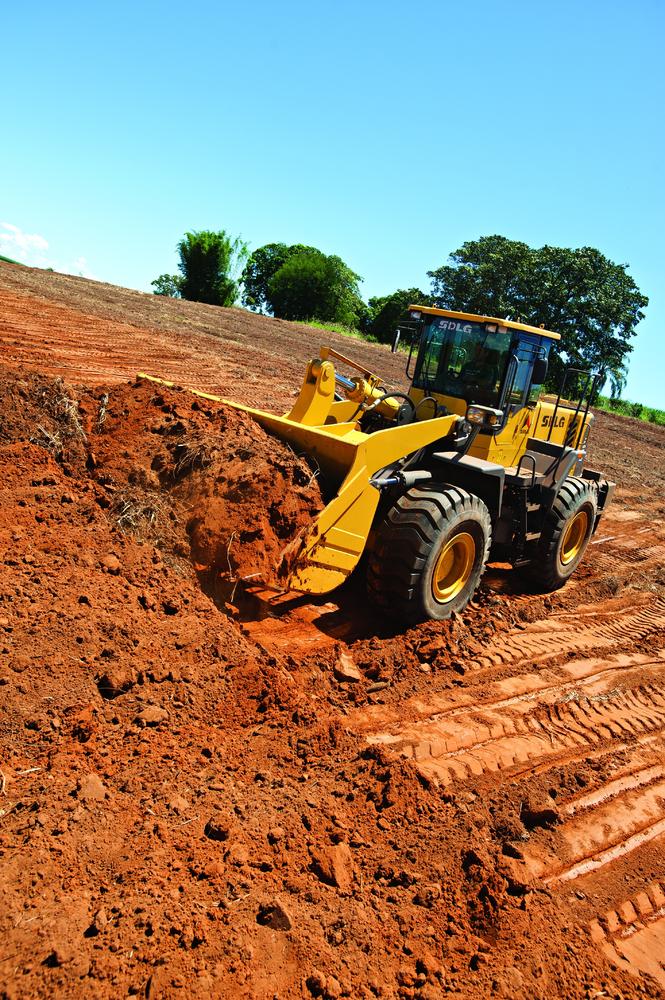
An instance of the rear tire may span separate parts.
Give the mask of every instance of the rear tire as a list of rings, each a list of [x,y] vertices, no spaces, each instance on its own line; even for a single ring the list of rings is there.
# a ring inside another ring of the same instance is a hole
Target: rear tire
[[[581,562],[593,532],[597,510],[597,494],[595,484],[581,478],[569,477],[564,481],[551,508],[546,517],[536,556],[524,569],[524,574],[545,591],[552,591],[563,586]]]
[[[400,497],[377,528],[368,561],[367,582],[370,601],[384,613],[412,623],[428,619],[442,620],[463,609],[471,598],[485,569],[490,549],[492,527],[488,509],[479,498],[455,487],[426,484],[410,489]]]

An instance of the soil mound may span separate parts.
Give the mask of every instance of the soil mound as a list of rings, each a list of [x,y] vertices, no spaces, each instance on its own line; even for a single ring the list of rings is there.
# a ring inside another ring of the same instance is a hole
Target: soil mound
[[[190,557],[205,586],[220,597],[228,596],[243,581],[279,585],[285,575],[284,550],[291,549],[323,505],[315,474],[288,446],[267,435],[249,416],[226,405],[139,380],[132,384],[76,392],[61,380],[28,373],[0,380],[0,442],[27,440],[46,449],[71,477],[89,479],[98,486],[98,502],[119,528],[151,541],[173,557]]]

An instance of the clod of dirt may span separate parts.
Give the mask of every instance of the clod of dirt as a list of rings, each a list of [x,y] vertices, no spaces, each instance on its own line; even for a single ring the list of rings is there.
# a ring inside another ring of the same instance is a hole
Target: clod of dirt
[[[135,670],[127,665],[110,667],[100,675],[97,681],[97,685],[99,692],[103,698],[110,700],[115,698],[128,691],[133,687],[137,679],[137,674]]]
[[[289,913],[283,905],[277,902],[271,902],[260,906],[257,916],[257,923],[268,927],[274,930],[287,931],[292,928],[292,919]]]
[[[321,881],[328,885],[339,888],[343,892],[348,892],[352,886],[354,873],[352,852],[346,843],[340,843],[334,846],[324,847],[312,851],[312,860],[311,869]]]
[[[228,840],[230,835],[232,826],[230,822],[223,818],[216,816],[209,819],[204,828],[204,834],[208,839],[219,842],[224,842]]]
[[[134,721],[141,725],[155,727],[161,723],[167,721],[169,717],[168,711],[158,706],[151,705],[139,712]]]
[[[539,827],[549,829],[553,827],[560,822],[560,815],[558,811],[550,807],[535,808],[531,808],[528,803],[523,803],[520,812],[520,818],[526,829],[531,831]]]
[[[362,679],[362,675],[352,658],[348,653],[342,652],[338,658],[333,668],[334,675],[337,680],[345,682],[357,682]]]
[[[94,435],[95,477],[113,490],[112,508],[121,527],[150,537],[159,535],[162,546],[179,555],[189,552],[196,569],[213,589],[233,594],[240,583],[281,585],[288,569],[288,560],[299,539],[323,505],[317,480],[307,465],[286,444],[268,434],[244,412],[176,390],[162,389],[140,381],[132,385],[107,390],[106,416],[101,433]]]
[[[78,783],[78,797],[84,801],[104,801],[108,794],[106,788],[97,774],[88,774],[81,778]]]

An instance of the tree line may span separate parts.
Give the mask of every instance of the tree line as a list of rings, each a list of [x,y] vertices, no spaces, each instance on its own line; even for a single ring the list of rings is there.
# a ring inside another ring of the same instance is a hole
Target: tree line
[[[225,306],[237,305],[288,320],[343,324],[385,344],[391,341],[398,321],[409,304],[433,305],[447,309],[517,320],[561,333],[561,348],[570,366],[601,371],[610,380],[613,396],[619,396],[625,384],[632,339],[648,303],[623,264],[616,264],[592,247],[573,249],[550,246],[535,248],[496,234],[465,242],[439,267],[427,272],[431,285],[429,292],[417,288],[399,289],[390,294],[363,301],[360,292],[361,278],[339,257],[310,246],[270,243],[251,252],[245,242],[222,231],[187,232],[177,245],[179,274],[162,274],[151,283],[156,294]],[[564,361],[553,358],[551,381],[557,380]]]

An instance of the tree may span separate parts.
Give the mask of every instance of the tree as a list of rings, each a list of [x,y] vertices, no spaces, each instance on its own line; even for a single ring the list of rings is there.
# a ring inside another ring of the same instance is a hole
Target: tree
[[[162,274],[158,278],[151,282],[155,295],[177,298],[181,298],[181,285],[182,279],[180,275]]]
[[[365,326],[364,331],[383,343],[391,343],[399,320],[410,304],[431,305],[431,296],[417,288],[398,290],[389,295],[370,298],[368,303],[369,311],[368,321]]]
[[[239,286],[238,272],[248,254],[247,245],[239,238],[232,239],[224,230],[216,232],[210,231],[199,231],[187,232],[177,245],[180,275],[160,275],[152,284],[156,293],[214,305],[227,306],[233,305],[237,298]]]
[[[572,366],[600,370],[604,380],[610,378],[613,394],[625,384],[628,356],[632,350],[631,340],[649,302],[626,271],[627,265],[614,264],[598,250],[590,247],[572,249],[549,246],[533,249],[525,243],[494,235],[466,242],[450,256],[451,263],[429,272],[435,304],[444,308],[516,319],[560,333],[562,337],[560,349]],[[565,363],[555,352],[550,361],[550,385],[557,384]]]
[[[305,320],[314,319],[354,326],[363,308],[358,289],[358,283],[361,279],[337,256],[328,256],[316,249],[308,249],[290,256],[274,275],[268,284],[267,305],[275,316],[292,320]]]
[[[243,293],[243,303],[250,308],[259,311],[269,310],[268,289],[270,282],[279,269],[292,257],[303,252],[318,252],[312,247],[301,245],[293,245],[289,246],[283,243],[270,243],[252,252],[248,259],[242,275]]]
[[[224,230],[217,232],[210,231],[188,232],[180,241],[177,247],[180,259],[179,268],[182,274],[182,282],[181,293],[183,298],[215,305],[228,306],[235,304],[239,289],[238,271],[249,253],[246,243],[239,238],[232,239]]]

